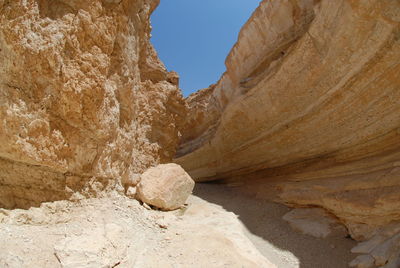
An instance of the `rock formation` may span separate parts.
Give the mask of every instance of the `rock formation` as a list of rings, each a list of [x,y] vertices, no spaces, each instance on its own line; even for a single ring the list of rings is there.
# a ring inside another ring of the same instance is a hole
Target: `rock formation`
[[[400,222],[400,1],[386,0],[358,1],[304,0],[291,1],[287,0],[269,1],[264,0],[242,29],[237,42],[226,59],[226,71],[216,85],[188,97],[189,114],[176,161],[184,167],[195,180],[200,181],[223,179],[237,184],[261,198],[271,198],[291,206],[312,207],[321,207],[337,217],[348,229],[353,238],[361,240],[368,239],[390,224]]]
[[[96,192],[118,187],[120,181],[129,181],[150,166],[172,160],[178,140],[178,130],[185,115],[185,106],[178,86],[178,75],[173,72],[168,73],[149,41],[150,31],[149,16],[160,1],[156,0],[121,1],[109,0],[70,1],[33,0],[1,1],[0,7],[0,207],[27,207],[45,201],[64,199],[83,189],[84,194],[90,196]]]
[[[160,0],[0,0],[0,208],[26,208],[50,201],[88,197],[102,197],[103,193],[109,193],[108,199],[91,199],[76,203],[65,201],[46,203],[26,211],[0,209],[0,238],[8,243],[0,244],[0,266],[73,267],[77,265],[111,266],[136,264],[140,267],[158,267],[162,264],[190,266],[200,253],[203,266],[273,267],[246,238],[235,216],[195,200],[190,208],[162,214],[172,218],[168,237],[161,239],[169,223],[154,224],[163,212],[146,210],[136,201],[113,193],[117,191],[131,197],[145,198],[147,189],[168,185],[161,175],[152,174],[135,191],[142,172],[153,166],[171,161],[180,142],[175,161],[183,166],[196,181],[222,180],[260,198],[271,199],[300,209],[287,213],[285,219],[298,229],[320,237],[329,235],[331,225],[343,224],[353,239],[363,241],[351,251],[361,255],[349,264],[353,267],[399,267],[400,260],[400,2],[396,0],[285,0],[263,1],[240,32],[238,41],[226,59],[226,71],[217,83],[190,96],[185,103],[178,88],[179,76],[166,70],[149,41],[151,27],[148,19]],[[170,196],[174,190],[161,189],[167,204],[151,203],[165,209],[178,208],[193,188],[192,181],[185,181],[183,191]],[[134,246],[146,244],[146,253]],[[65,227],[64,233],[59,231],[57,223]],[[139,235],[149,229],[146,238]],[[330,219],[320,220],[320,215],[325,215]]]

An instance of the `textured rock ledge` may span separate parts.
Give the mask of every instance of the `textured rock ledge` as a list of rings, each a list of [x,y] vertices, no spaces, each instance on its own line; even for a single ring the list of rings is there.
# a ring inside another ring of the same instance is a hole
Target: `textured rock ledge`
[[[214,87],[198,92],[188,98],[189,116],[176,160],[198,181],[225,179],[262,198],[270,198],[294,206],[322,207],[337,217],[346,226],[353,237],[360,240],[369,239],[387,225],[400,220],[400,71],[400,2],[391,0],[355,1],[306,0],[290,1],[281,0],[277,1],[263,1],[241,31],[237,42],[226,60],[227,71]]]
[[[126,179],[157,163],[170,161],[174,154],[178,138],[178,129],[185,115],[184,103],[177,85],[179,79],[175,73],[168,73],[149,42],[150,30],[149,17],[159,0],[120,1],[98,0],[82,1],[18,0],[14,1],[0,1],[0,207],[27,207],[44,201],[59,200],[71,195],[70,190],[75,191],[88,181],[93,191],[105,189],[104,185],[118,185],[118,181]]]

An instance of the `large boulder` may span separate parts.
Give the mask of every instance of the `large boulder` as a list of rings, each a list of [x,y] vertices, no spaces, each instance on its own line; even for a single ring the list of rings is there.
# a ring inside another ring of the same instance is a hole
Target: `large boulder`
[[[152,205],[163,210],[173,210],[182,206],[190,195],[194,187],[194,182],[181,166],[172,163],[170,164],[162,164],[152,168],[150,168],[142,174],[140,183],[138,184],[137,191],[137,197],[142,201],[150,205]]]

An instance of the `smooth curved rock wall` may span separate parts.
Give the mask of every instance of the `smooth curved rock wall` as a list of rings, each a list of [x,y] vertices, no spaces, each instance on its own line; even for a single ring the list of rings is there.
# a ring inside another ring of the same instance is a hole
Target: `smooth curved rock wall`
[[[187,100],[191,116],[185,125],[198,125],[186,129],[175,161],[186,169],[192,177],[198,181],[224,179],[256,193],[258,197],[274,199],[292,206],[321,206],[338,217],[348,228],[353,237],[360,239],[368,238],[379,228],[400,219],[400,2],[389,0],[357,1],[305,0],[291,1],[287,0],[271,1],[264,0],[242,29],[237,42],[226,60],[227,71],[214,87],[191,96]],[[277,195],[272,197],[271,188],[276,189]]]

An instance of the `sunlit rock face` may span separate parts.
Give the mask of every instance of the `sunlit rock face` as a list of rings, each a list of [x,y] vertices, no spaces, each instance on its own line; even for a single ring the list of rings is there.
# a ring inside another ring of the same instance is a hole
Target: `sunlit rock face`
[[[187,100],[190,110],[176,162],[183,166],[196,181],[221,179],[242,181],[243,187],[256,192],[258,197],[270,197],[268,192],[273,186],[279,194],[274,199],[293,206],[313,206],[322,207],[338,217],[346,226],[355,239],[370,238],[378,228],[400,219],[400,2],[392,0],[354,1],[308,0],[287,1],[283,0],[269,1],[264,0],[241,30],[238,41],[226,59],[227,70],[215,86],[192,95]]]
[[[150,43],[150,14],[158,4],[158,0],[119,1],[101,0],[80,1],[48,0],[18,0],[8,1],[0,0],[0,203],[0,207],[25,207],[45,201],[67,198],[76,190],[89,182],[87,193],[114,187],[123,176],[128,177],[158,163],[170,161],[175,153],[179,128],[185,115],[185,106],[177,85],[178,78],[176,74],[167,72]]]

